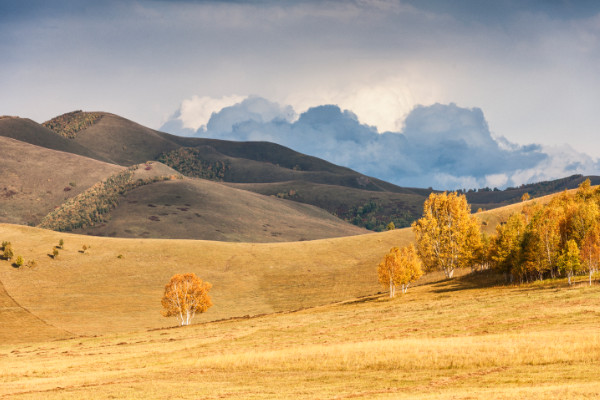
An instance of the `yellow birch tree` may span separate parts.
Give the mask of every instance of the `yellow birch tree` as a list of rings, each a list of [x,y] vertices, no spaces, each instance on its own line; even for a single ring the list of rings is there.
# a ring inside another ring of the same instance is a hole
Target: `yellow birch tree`
[[[204,282],[193,273],[186,274],[177,274],[172,277],[170,281],[165,287],[164,295],[161,302],[163,307],[162,315],[166,317],[175,316],[181,325],[189,325],[197,312],[202,313],[212,306],[212,302],[208,293],[212,286],[209,282]]]
[[[597,270],[600,263],[600,223],[596,222],[593,227],[589,230],[584,238],[581,249],[580,255],[583,265],[587,271],[589,276],[589,284],[591,287],[593,273]]]
[[[419,258],[414,245],[410,245],[402,248],[394,247],[385,256],[378,266],[378,272],[379,282],[385,287],[389,287],[390,298],[395,297],[396,287],[400,286],[402,293],[405,294],[410,284],[415,281],[423,275],[421,260]]]
[[[418,253],[425,266],[428,270],[442,270],[447,278],[451,278],[456,268],[467,267],[476,260],[475,250],[481,246],[481,235],[478,220],[470,214],[470,209],[465,196],[454,193],[444,193],[438,194],[432,193],[424,204],[423,217],[414,223],[412,227],[416,237]]]

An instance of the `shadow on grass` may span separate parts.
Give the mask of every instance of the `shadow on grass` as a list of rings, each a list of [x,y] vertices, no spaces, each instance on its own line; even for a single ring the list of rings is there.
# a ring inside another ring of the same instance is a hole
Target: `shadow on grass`
[[[473,289],[477,289],[501,286],[506,286],[507,284],[504,275],[492,270],[472,272],[458,277],[448,279],[444,279],[436,282],[432,282],[433,292],[438,293],[442,293],[459,291]]]

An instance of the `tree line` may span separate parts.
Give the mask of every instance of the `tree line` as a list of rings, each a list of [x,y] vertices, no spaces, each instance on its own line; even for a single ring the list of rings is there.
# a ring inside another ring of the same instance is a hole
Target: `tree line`
[[[600,187],[593,189],[588,179],[582,182],[575,193],[564,192],[554,197],[546,205],[533,201],[523,205],[521,210],[510,215],[507,220],[497,226],[494,235],[487,235],[481,231],[481,223],[471,212],[465,195],[455,193],[432,193],[423,205],[423,217],[411,224],[417,244],[401,248],[393,247],[378,265],[379,282],[390,291],[390,297],[394,297],[397,287],[401,287],[403,292],[426,271],[442,271],[446,278],[452,278],[456,269],[469,267],[473,270],[493,269],[503,274],[508,283],[522,283],[551,278],[566,277],[570,286],[575,275],[587,274],[590,286],[600,264]],[[524,195],[523,201],[530,197]]]

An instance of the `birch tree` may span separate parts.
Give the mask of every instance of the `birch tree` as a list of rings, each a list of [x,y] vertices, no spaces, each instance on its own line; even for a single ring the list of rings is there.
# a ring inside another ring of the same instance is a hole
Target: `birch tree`
[[[593,273],[597,270],[600,263],[600,223],[596,223],[593,228],[589,230],[584,238],[581,249],[580,256],[584,267],[587,271],[589,276],[589,284],[591,287]]]
[[[575,240],[572,239],[568,241],[566,246],[563,250],[558,260],[559,271],[564,272],[567,276],[569,285],[573,284],[572,283],[572,277],[579,271],[581,267],[580,258],[580,253],[579,249]]]
[[[186,274],[177,274],[172,277],[170,281],[165,287],[164,295],[161,302],[163,307],[162,315],[166,317],[175,316],[181,326],[190,324],[196,313],[202,313],[212,306],[212,302],[208,293],[212,286],[209,282],[204,282],[193,273]]]
[[[478,220],[470,214],[470,209],[465,196],[454,193],[444,193],[438,194],[432,193],[424,204],[423,217],[411,225],[416,237],[418,253],[425,266],[428,270],[442,270],[447,278],[451,278],[456,268],[466,267],[475,262],[476,255],[475,250],[482,245]]]
[[[411,283],[415,281],[423,275],[421,265],[422,265],[415,248],[412,244],[404,248],[393,247],[385,256],[378,266],[378,270],[379,282],[385,287],[389,287],[390,298],[395,298],[396,288],[400,287],[403,294],[406,292]]]

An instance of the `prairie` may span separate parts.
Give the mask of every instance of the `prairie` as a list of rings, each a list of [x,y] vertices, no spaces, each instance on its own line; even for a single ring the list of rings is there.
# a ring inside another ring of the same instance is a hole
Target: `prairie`
[[[0,398],[22,399],[130,398],[223,399],[483,399],[596,398],[600,396],[600,285],[588,286],[583,276],[570,288],[564,278],[519,286],[505,286],[502,278],[490,271],[468,274],[464,271],[452,280],[443,280],[440,273],[426,274],[408,293],[390,301],[377,282],[376,264],[390,247],[405,245],[414,239],[410,229],[311,241],[283,243],[231,243],[211,241],[90,237],[22,226],[1,224],[0,239],[11,241],[16,255],[36,260],[36,266],[16,268],[0,260]],[[160,301],[163,286],[174,273],[193,272],[214,285],[211,296],[215,305],[188,327],[174,327],[175,320],[160,317]],[[506,208],[477,214],[488,231],[521,206],[523,202]],[[65,241],[56,259],[49,256],[61,238]]]
[[[0,225],[0,240],[11,241],[16,256],[21,254],[25,261],[36,260],[36,267],[13,268],[8,261],[0,261],[0,281],[14,301],[49,325],[75,335],[91,335],[166,327],[175,323],[160,316],[162,290],[172,274],[192,272],[213,284],[211,295],[215,304],[205,318],[211,320],[233,317],[294,310],[376,293],[380,290],[375,266],[390,248],[412,240],[412,232],[405,230],[302,242],[278,243],[233,243],[209,241],[157,239],[130,239],[84,236],[15,225]],[[64,239],[64,247],[55,260],[50,255],[60,239]],[[17,334],[11,340],[23,340]],[[9,319],[0,315],[5,325]],[[10,330],[7,324],[1,330]],[[83,253],[83,245],[89,248]]]
[[[112,334],[55,341],[0,345],[0,396],[18,399],[54,399],[97,398],[308,399],[482,399],[597,398],[600,394],[600,286],[567,288],[563,281],[523,287],[492,286],[493,281],[482,274],[445,281],[434,281],[411,288],[407,294],[393,300],[375,296],[293,312],[198,324],[187,327]],[[206,320],[210,311],[198,320]]]

